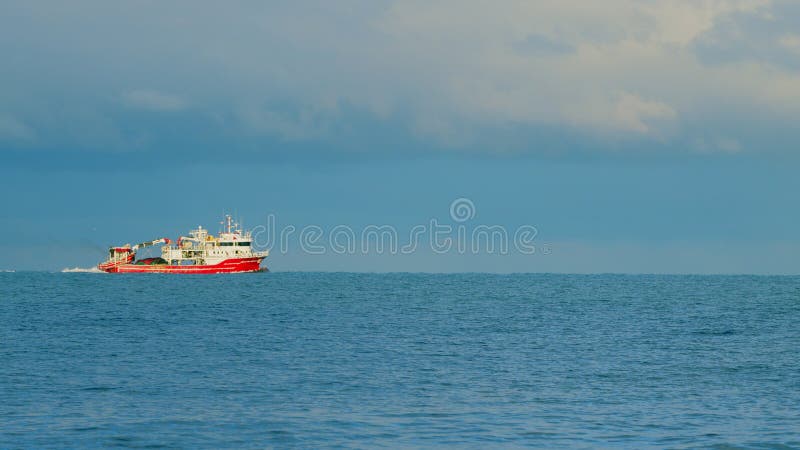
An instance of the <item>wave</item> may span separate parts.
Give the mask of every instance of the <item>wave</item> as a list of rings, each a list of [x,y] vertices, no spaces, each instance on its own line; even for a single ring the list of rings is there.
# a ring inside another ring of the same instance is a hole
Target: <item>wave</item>
[[[76,267],[72,268],[65,268],[60,271],[63,273],[106,273],[96,268],[98,267],[85,268]]]

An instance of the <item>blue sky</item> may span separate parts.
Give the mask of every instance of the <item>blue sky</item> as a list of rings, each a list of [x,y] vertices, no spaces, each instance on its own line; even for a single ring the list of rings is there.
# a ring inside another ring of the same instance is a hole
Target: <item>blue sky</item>
[[[200,223],[214,228],[222,211],[236,212],[250,225],[262,224],[271,213],[281,225],[360,228],[370,224],[394,226],[402,232],[436,217],[446,222],[451,201],[469,197],[478,211],[469,225],[534,226],[549,255],[434,254],[424,249],[409,255],[308,255],[297,249],[269,258],[274,270],[646,272],[671,273],[799,273],[796,207],[800,102],[800,6],[794,2],[755,0],[676,1],[612,0],[605,2],[549,1],[533,2],[409,1],[185,3],[5,2],[0,6],[0,185],[4,193],[0,222],[0,269],[49,269],[93,265],[107,245],[177,235]]]

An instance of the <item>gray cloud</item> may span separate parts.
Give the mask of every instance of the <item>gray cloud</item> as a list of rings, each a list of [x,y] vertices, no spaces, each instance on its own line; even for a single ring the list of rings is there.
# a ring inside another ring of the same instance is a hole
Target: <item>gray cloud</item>
[[[575,51],[574,46],[564,42],[553,39],[543,35],[535,34],[530,34],[525,39],[514,44],[514,48],[521,53],[538,56],[543,55],[562,55]]]
[[[697,37],[693,43],[693,50],[705,64],[731,64],[756,61],[792,70],[800,69],[800,3],[793,1],[776,1],[767,7],[745,12],[738,11],[718,18],[713,28]]]
[[[671,1],[640,0],[508,2],[387,0],[378,2],[356,1],[345,5],[326,2],[266,2],[241,6],[221,5],[211,2],[111,4],[95,0],[69,3],[8,2],[0,19],[0,48],[6,63],[0,74],[0,101],[10,117],[25,117],[27,127],[46,139],[79,148],[89,141],[94,148],[171,143],[190,133],[174,132],[190,121],[207,125],[194,133],[214,133],[256,146],[263,138],[332,140],[365,136],[382,143],[373,131],[376,123],[395,128],[393,135],[445,147],[528,147],[529,138],[512,142],[508,129],[548,130],[548,135],[582,135],[598,149],[616,148],[619,142],[691,142],[723,135],[743,151],[750,150],[745,128],[724,123],[732,105],[749,122],[794,123],[800,116],[800,77],[793,68],[800,42],[791,35],[791,23],[798,23],[797,8],[786,2],[770,3],[765,0]],[[152,122],[137,111],[184,111]],[[699,136],[689,135],[705,121],[716,128]],[[741,45],[748,35],[756,35],[752,48]],[[6,135],[22,130],[6,123]]]
[[[186,102],[178,96],[147,89],[138,89],[125,92],[122,95],[122,100],[125,105],[130,107],[154,111],[177,111],[186,108]]]

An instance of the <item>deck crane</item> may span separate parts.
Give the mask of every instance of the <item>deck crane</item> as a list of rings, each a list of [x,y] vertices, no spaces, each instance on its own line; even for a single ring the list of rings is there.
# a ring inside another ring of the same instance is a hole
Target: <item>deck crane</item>
[[[170,240],[167,238],[162,238],[151,241],[144,242],[134,245],[131,250],[135,252],[140,248],[146,247],[163,243],[170,243]]]

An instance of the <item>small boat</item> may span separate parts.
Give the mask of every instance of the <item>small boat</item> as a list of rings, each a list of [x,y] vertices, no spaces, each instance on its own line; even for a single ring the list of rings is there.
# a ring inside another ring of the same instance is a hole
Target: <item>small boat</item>
[[[98,269],[111,273],[161,273],[196,274],[239,273],[265,271],[260,265],[268,255],[268,251],[254,251],[252,247],[252,232],[241,230],[237,224],[233,223],[231,216],[226,216],[225,229],[215,237],[201,226],[189,232],[189,236],[181,236],[175,243],[166,237],[133,245],[115,246],[109,247],[109,258],[97,265]],[[160,257],[149,257],[136,260],[136,254],[138,249],[163,244]]]

